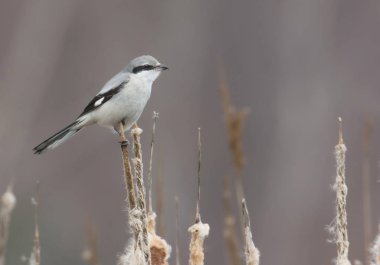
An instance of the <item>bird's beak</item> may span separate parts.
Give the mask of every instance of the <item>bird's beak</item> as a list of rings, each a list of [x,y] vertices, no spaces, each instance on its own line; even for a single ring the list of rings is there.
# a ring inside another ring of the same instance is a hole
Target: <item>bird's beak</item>
[[[160,65],[156,67],[161,71],[167,70],[170,69],[166,66],[164,65]]]

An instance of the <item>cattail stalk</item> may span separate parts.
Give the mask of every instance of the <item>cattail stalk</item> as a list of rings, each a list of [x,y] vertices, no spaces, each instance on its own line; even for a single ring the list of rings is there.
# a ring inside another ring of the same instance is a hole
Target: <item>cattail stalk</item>
[[[141,211],[137,207],[135,191],[133,177],[130,164],[128,147],[129,143],[125,135],[123,122],[120,122],[117,129],[119,134],[120,139],[120,143],[122,154],[124,174],[124,178],[125,186],[127,193],[128,203],[128,207],[129,225],[133,232],[134,236],[119,259],[119,265],[145,265],[145,258],[144,254],[142,250],[142,245],[140,234],[142,224],[140,220],[141,218]]]
[[[232,157],[234,169],[234,183],[236,199],[236,202],[239,208],[242,200],[245,196],[244,193],[242,177],[242,171],[244,167],[245,163],[245,159],[243,151],[242,136],[244,125],[247,115],[249,112],[248,108],[238,109],[232,105],[230,97],[229,88],[226,80],[226,76],[224,66],[220,61],[219,64],[219,83],[220,91],[224,113],[224,118],[227,126],[229,147]],[[241,214],[239,214],[239,218],[243,234],[244,234],[243,218]],[[236,260],[232,256],[231,259]],[[226,242],[229,244],[233,242]]]
[[[12,191],[12,185],[10,184],[7,188],[6,192],[5,192],[1,198],[0,219],[0,265],[4,265],[5,263],[5,257],[8,238],[10,225],[11,217],[12,212],[16,204],[16,198]]]
[[[153,112],[153,123],[150,153],[150,159],[148,175],[148,224],[147,229],[149,237],[149,246],[151,254],[151,261],[152,265],[168,265],[168,261],[171,252],[171,248],[169,244],[161,237],[157,235],[156,230],[156,219],[157,215],[153,212],[152,189],[153,180],[152,177],[152,168],[154,144],[156,127],[157,120],[159,116],[159,112]]]
[[[127,192],[128,196],[129,208],[130,211],[136,207],[135,189],[134,188],[133,180],[129,158],[128,145],[129,143],[125,136],[124,130],[124,126],[122,122],[120,122],[119,125],[118,131],[120,138],[120,142],[122,153],[123,162],[124,168],[124,177],[125,185]]]
[[[159,113],[154,111],[153,114],[153,125],[151,142],[150,149],[150,159],[148,175],[148,212],[151,213],[153,212],[152,199],[152,173],[153,155],[154,147],[155,133],[157,120],[159,116]]]
[[[201,154],[202,156],[201,149],[201,128],[198,128],[198,162],[197,179],[198,183],[197,184],[198,190],[197,194],[196,211],[195,223],[201,222],[200,207],[200,195],[201,179],[200,175],[201,163]]]
[[[238,236],[236,230],[236,220],[232,212],[231,205],[231,193],[229,187],[229,177],[226,176],[224,180],[223,206],[224,212],[224,230],[223,234],[227,247],[228,255],[230,259],[230,264],[235,265],[240,265],[240,259],[238,243]]]
[[[229,147],[231,151],[233,161],[235,176],[234,182],[238,205],[244,196],[244,192],[242,182],[242,171],[245,164],[245,160],[243,151],[242,136],[243,128],[246,117],[249,111],[245,108],[238,110],[231,104],[230,99],[229,89],[227,83],[225,79],[224,69],[220,69],[220,91],[222,98],[225,119],[226,125],[227,123],[228,135]]]
[[[337,247],[337,254],[336,265],[350,265],[350,262],[348,258],[349,245],[348,236],[347,221],[346,202],[347,192],[347,188],[345,180],[345,154],[347,149],[344,143],[342,133],[342,121],[339,116],[339,136],[338,143],[335,147],[336,169],[336,181],[334,187],[336,194],[336,217],[334,230],[335,234],[335,239]]]
[[[259,265],[260,252],[259,251],[255,246],[253,241],[252,236],[250,221],[249,214],[245,199],[243,197],[242,204],[242,213],[244,217],[244,227],[245,251],[245,255],[246,265]]]
[[[245,160],[243,150],[242,139],[242,135],[244,122],[248,113],[249,112],[247,108],[239,109],[232,105],[230,97],[229,88],[226,79],[225,71],[223,66],[220,62],[219,67],[219,71],[220,93],[224,112],[224,116],[228,131],[229,146],[232,154],[233,164],[238,175],[240,175],[243,168],[245,164]]]
[[[206,223],[202,223],[201,219],[200,210],[200,177],[201,155],[201,138],[200,127],[198,130],[198,188],[197,205],[196,209],[195,224],[189,227],[188,230],[191,235],[191,239],[189,249],[190,250],[189,265],[204,265],[204,247],[203,249],[204,240],[209,234],[210,226]]]
[[[140,212],[141,231],[140,232],[141,247],[144,254],[145,261],[147,265],[151,265],[151,256],[148,239],[147,224],[147,218],[145,200],[145,190],[143,176],[143,172],[142,153],[141,146],[140,137],[142,133],[142,129],[138,128],[136,124],[131,132],[133,139],[133,144],[134,156],[133,163],[136,176],[137,198],[137,205]]]

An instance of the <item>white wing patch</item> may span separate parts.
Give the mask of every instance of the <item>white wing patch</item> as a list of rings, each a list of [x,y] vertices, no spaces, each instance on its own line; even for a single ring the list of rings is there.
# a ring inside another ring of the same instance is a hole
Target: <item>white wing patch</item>
[[[95,108],[96,107],[99,106],[101,103],[102,105],[102,103],[104,99],[104,97],[103,97],[99,99],[94,103]]]

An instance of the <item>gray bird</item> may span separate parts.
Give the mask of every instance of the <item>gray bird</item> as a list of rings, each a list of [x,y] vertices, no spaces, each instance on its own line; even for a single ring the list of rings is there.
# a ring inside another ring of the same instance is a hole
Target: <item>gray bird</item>
[[[145,55],[136,58],[129,62],[126,67],[107,82],[100,91],[89,103],[75,121],[37,146],[33,149],[35,153],[39,154],[49,149],[53,149],[61,144],[85,127],[90,125],[97,124],[117,131],[117,127],[120,122],[123,122],[125,130],[129,130],[134,123],[136,123],[143,111],[150,97],[153,82],[157,79],[161,72],[169,68],[162,65],[153,56]]]

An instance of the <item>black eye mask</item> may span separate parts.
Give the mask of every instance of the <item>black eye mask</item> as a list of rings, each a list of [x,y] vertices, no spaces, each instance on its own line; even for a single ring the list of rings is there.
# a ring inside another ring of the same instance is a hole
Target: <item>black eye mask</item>
[[[142,71],[146,71],[151,70],[155,68],[155,66],[149,65],[141,65],[143,66],[138,66],[133,68],[132,72],[135,74],[140,72]]]

